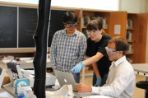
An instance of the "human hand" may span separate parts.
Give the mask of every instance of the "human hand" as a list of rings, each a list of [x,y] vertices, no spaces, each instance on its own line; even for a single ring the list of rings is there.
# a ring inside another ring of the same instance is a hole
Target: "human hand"
[[[80,73],[81,70],[84,66],[82,62],[81,62],[77,64],[70,70],[74,73]]]
[[[92,90],[91,86],[85,84],[79,83],[81,84],[77,84],[76,87],[77,91],[80,92],[91,92]]]
[[[101,84],[101,82],[102,80],[100,76],[98,76],[96,82],[94,86],[100,86]]]

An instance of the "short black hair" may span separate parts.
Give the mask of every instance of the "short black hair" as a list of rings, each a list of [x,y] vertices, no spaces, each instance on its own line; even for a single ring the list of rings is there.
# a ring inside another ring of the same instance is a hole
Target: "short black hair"
[[[87,25],[87,30],[101,30],[103,27],[103,18],[102,17],[98,17],[90,21]]]
[[[63,18],[63,22],[66,24],[73,24],[77,23],[77,17],[75,13],[73,12],[75,11],[66,11]]]

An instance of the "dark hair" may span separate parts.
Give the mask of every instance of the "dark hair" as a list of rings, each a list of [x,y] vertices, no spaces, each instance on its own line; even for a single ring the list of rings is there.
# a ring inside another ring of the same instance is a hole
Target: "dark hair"
[[[87,30],[101,30],[103,27],[103,19],[101,17],[97,17],[97,18],[90,21],[87,26]]]
[[[117,37],[116,38],[112,38],[109,42],[115,42],[116,47],[115,45],[116,49],[116,51],[123,51],[123,54],[126,54],[129,48],[129,45],[127,41],[121,38]]]
[[[66,11],[63,18],[63,22],[66,24],[75,24],[77,22],[77,18],[76,14],[72,11]]]

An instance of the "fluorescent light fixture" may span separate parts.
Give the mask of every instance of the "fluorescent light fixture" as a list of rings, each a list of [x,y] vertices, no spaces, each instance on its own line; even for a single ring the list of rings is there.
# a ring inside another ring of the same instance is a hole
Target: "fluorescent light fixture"
[[[78,8],[92,9],[105,10],[119,10],[119,0],[50,0],[52,1],[51,4],[53,6],[63,7]],[[26,3],[34,4],[38,4],[38,1],[40,0],[0,0],[1,1],[11,2]]]

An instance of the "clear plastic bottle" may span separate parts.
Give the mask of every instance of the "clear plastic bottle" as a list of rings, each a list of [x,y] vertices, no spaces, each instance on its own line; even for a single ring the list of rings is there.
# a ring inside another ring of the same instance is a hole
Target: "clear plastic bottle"
[[[21,93],[18,93],[17,98],[25,98],[25,96],[23,92],[19,92]]]

